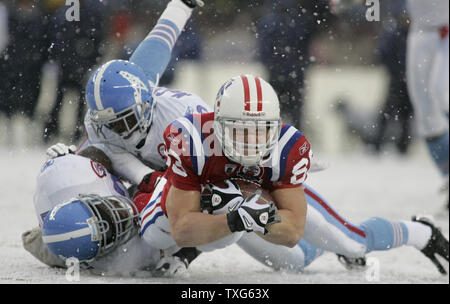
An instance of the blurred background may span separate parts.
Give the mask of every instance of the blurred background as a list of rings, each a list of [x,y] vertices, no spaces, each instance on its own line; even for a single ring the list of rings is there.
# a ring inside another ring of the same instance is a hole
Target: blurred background
[[[242,73],[257,74],[270,82],[279,94],[282,108],[283,120],[296,126],[306,134],[316,151],[339,154],[358,149],[371,154],[407,154],[422,151],[415,141],[414,116],[406,89],[405,70],[406,37],[409,23],[404,0],[380,0],[380,19],[371,22],[366,19],[367,6],[365,0],[253,0],[249,1],[227,0],[205,0],[205,7],[196,9],[174,49],[173,58],[159,85],[197,93],[208,103],[213,104],[218,87],[230,77]],[[83,89],[91,71],[104,62],[114,58],[128,59],[138,44],[153,27],[168,1],[154,0],[80,0],[80,21],[67,22],[65,15],[69,8],[64,0],[0,0],[0,146],[10,150],[33,146],[48,146],[57,142],[80,144],[85,136],[82,122],[86,109]]]

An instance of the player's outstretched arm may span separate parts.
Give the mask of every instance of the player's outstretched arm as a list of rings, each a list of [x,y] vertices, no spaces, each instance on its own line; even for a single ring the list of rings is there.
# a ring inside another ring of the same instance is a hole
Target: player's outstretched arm
[[[267,226],[269,233],[265,235],[259,234],[263,238],[272,243],[292,247],[296,246],[302,237],[303,237],[306,220],[306,213],[307,209],[306,198],[302,187],[279,189],[271,193],[278,206],[277,215],[281,217],[281,221],[272,225]]]
[[[172,185],[168,193],[166,201],[167,214],[170,222],[171,233],[175,241],[179,247],[195,247],[201,245],[207,244],[232,234],[228,227],[226,214],[213,215],[200,212],[200,192],[192,190],[182,190]]]
[[[152,83],[156,83],[158,76],[161,77],[165,70],[171,58],[172,50],[180,34],[191,15],[193,9],[197,6],[202,6],[202,2],[193,0],[171,0],[166,7],[155,26],[147,36],[140,44],[129,60],[141,66],[148,78]]]
[[[93,146],[88,146],[88,147],[76,153],[79,155],[90,159],[101,164],[105,167],[105,169],[112,173],[114,172],[111,160],[106,154],[105,152]]]

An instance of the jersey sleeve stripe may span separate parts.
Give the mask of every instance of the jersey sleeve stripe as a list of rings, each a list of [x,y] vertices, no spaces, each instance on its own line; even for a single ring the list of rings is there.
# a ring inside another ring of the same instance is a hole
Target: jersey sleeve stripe
[[[141,230],[139,234],[142,236],[148,228],[151,225],[155,223],[155,222],[159,217],[164,215],[163,211],[161,210],[154,214],[154,216],[150,219],[152,220],[147,221],[145,224],[143,223]]]
[[[141,212],[140,219],[140,223],[142,228],[141,230],[141,234],[143,234],[148,227],[150,225],[155,222],[157,217],[159,217],[158,213],[162,213],[163,215],[161,204],[161,199],[163,191],[158,187],[154,190],[159,192],[157,197],[150,202]]]
[[[160,198],[162,194],[162,190],[158,195],[156,199],[155,199],[151,202],[142,210],[141,214],[144,215],[148,209],[154,205],[156,201],[158,201]],[[156,189],[155,190],[156,192]]]
[[[279,157],[279,161],[277,166],[272,170],[272,174],[271,181],[278,181],[284,174],[285,169],[288,156],[290,150],[297,140],[293,137],[297,130],[287,124],[284,128],[283,126],[280,136],[278,147],[278,151],[281,151]]]
[[[296,143],[300,138],[302,134],[298,132],[295,132],[296,130],[294,129],[294,133],[290,138],[286,144],[282,149],[280,163],[280,177],[284,176],[284,175],[286,168],[287,162],[289,155],[290,152]]]
[[[161,207],[161,202],[158,202],[154,207],[153,209],[149,210],[145,214],[141,220],[141,223],[145,223],[147,218],[151,215],[152,215],[155,210],[162,210]]]
[[[203,149],[203,146],[199,131],[195,126],[189,119],[184,117],[178,120],[189,133],[191,141],[190,145],[191,147],[190,156],[195,168],[197,174],[201,176],[205,162],[205,157]]]
[[[282,128],[280,134],[280,138],[279,136],[280,140],[284,135],[287,130],[292,126],[285,124],[282,126]]]

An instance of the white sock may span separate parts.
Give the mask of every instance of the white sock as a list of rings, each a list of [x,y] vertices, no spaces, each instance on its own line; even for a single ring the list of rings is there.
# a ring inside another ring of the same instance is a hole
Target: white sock
[[[403,224],[405,224],[408,230],[408,240],[406,244],[406,245],[413,246],[419,250],[420,250],[424,249],[431,237],[432,233],[431,227],[428,226],[419,222],[407,221],[402,221]]]

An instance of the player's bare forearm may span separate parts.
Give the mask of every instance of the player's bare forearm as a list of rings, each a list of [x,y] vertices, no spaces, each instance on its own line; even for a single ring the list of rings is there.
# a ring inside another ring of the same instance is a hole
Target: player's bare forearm
[[[166,207],[171,229],[171,234],[178,246],[183,247],[193,247],[210,243],[231,234],[227,222],[226,214],[216,215],[205,214],[200,211],[200,193],[197,191],[185,191],[172,186],[169,191],[166,202]]]
[[[103,165],[108,172],[113,172],[113,170],[112,163],[109,157],[101,150],[97,148],[92,146],[88,146],[88,147],[76,153],[79,155],[90,159]]]
[[[277,213],[281,218],[281,222],[266,226],[270,233],[266,235],[258,234],[264,239],[272,243],[290,247],[294,247],[300,240],[303,236],[306,219],[307,206],[303,188],[299,187],[295,188],[281,189],[273,192],[272,195],[277,203],[279,209]]]
[[[192,212],[185,215],[182,220],[177,222],[175,226],[171,226],[173,236],[178,246],[183,247],[193,247],[207,244],[230,235],[231,233],[227,225],[227,219],[225,214],[216,215],[204,214],[200,212]]]

